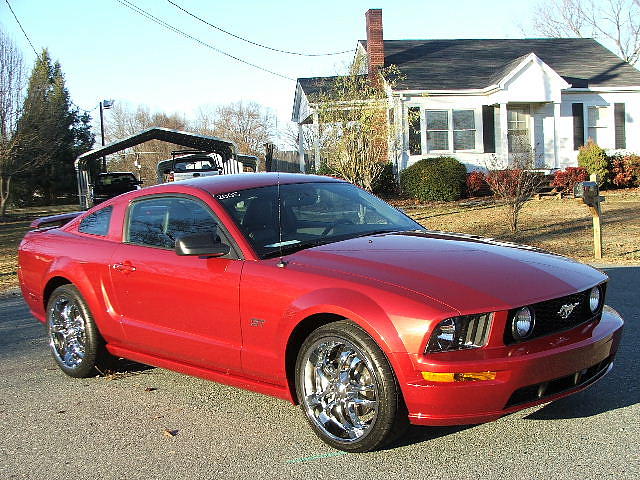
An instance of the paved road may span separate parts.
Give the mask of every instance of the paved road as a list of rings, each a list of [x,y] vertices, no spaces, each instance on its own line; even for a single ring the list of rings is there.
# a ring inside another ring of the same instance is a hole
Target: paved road
[[[276,399],[157,369],[132,371],[122,376],[74,380],[58,371],[48,353],[42,327],[30,317],[20,296],[0,298],[0,478],[163,479],[288,478],[361,479],[424,478],[575,479],[639,479],[640,473],[640,390],[636,371],[640,363],[640,267],[606,269],[611,278],[607,301],[625,316],[627,324],[617,362],[611,374],[589,390],[545,406],[526,410],[489,424],[465,428],[413,428],[403,444],[381,452],[347,455],[325,446],[311,433],[297,408]],[[165,429],[178,431],[173,438],[162,433]]]

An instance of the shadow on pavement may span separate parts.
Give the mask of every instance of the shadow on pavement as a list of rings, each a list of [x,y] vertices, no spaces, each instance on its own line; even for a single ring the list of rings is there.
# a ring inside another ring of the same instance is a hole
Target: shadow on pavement
[[[410,425],[406,433],[398,440],[382,448],[381,450],[392,450],[396,448],[426,442],[460,432],[474,427],[476,425],[436,427],[430,427]]]

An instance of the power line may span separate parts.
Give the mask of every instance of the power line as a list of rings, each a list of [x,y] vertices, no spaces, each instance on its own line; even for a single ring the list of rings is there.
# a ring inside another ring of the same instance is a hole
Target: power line
[[[185,9],[171,0],[166,1],[178,9],[205,24],[228,35],[245,42],[262,48],[281,53],[300,56],[316,57],[319,56],[330,56],[353,52],[355,49],[351,49],[338,52],[322,53],[317,53],[313,54],[290,51],[280,49],[261,44],[244,38],[228,31],[207,21],[200,17]]]
[[[21,30],[34,52],[37,58],[38,57],[39,59],[39,55],[35,48],[30,39],[16,15],[9,2],[9,0],[5,0],[5,1],[14,17]]]
[[[132,3],[127,0],[115,0],[119,3],[151,21],[164,27],[178,34],[212,50],[242,63],[271,74],[288,80],[295,81],[295,79],[252,63],[228,53],[213,46],[169,24]]]

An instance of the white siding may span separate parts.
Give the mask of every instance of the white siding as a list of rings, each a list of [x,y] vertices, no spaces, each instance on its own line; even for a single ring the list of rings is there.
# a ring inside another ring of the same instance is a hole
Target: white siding
[[[492,104],[492,96],[480,95],[454,95],[448,96],[413,96],[405,99],[402,103],[404,137],[400,143],[403,149],[399,166],[403,169],[421,159],[450,154],[466,165],[468,170],[486,168],[494,154],[484,153],[482,117],[482,105]],[[558,151],[558,158],[554,159],[554,128],[553,103],[531,103],[531,118],[530,123],[532,146],[538,157],[538,165],[543,164],[547,168],[577,166],[577,152],[573,148],[573,130],[572,103],[583,103],[585,110],[585,137],[589,134],[586,126],[587,110],[589,106],[606,106],[611,109],[607,119],[607,126],[599,132],[598,144],[605,149],[613,149],[615,145],[615,136],[613,108],[615,103],[624,103],[626,120],[626,150],[640,153],[640,92],[620,93],[596,93],[584,92],[576,93],[564,91],[561,96],[560,115],[557,127]],[[425,110],[467,110],[474,109],[476,124],[476,149],[467,151],[454,151],[451,144],[448,152],[429,152],[427,149],[425,115]],[[407,109],[414,106],[421,107],[422,155],[408,155],[408,132]],[[501,133],[498,108],[495,109],[496,156],[503,157],[500,146]]]

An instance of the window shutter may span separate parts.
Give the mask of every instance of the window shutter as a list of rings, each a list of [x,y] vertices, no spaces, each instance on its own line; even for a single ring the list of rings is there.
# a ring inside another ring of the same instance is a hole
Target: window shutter
[[[420,107],[409,107],[408,111],[409,119],[408,117],[409,129],[409,151],[410,155],[419,155],[422,153],[421,144],[421,132]]]
[[[625,103],[615,103],[614,107],[615,129],[615,149],[626,149],[625,119]]]
[[[573,129],[573,149],[577,150],[584,145],[584,110],[583,103],[572,103]]]
[[[483,105],[482,110],[483,133],[484,153],[496,153],[495,144],[495,128],[494,111],[495,107],[491,105]]]

